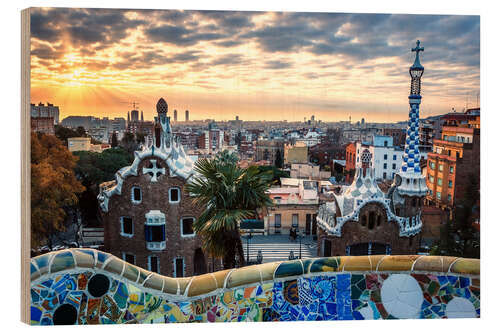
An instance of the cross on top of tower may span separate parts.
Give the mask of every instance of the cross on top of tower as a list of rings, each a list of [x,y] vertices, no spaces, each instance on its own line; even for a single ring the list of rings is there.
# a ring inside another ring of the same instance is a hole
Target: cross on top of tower
[[[415,52],[417,52],[417,57],[418,55],[418,53],[422,51],[424,51],[424,47],[420,47],[420,40],[417,40],[416,45],[417,46],[410,51]]]
[[[419,57],[419,53],[424,51],[424,47],[420,47],[420,40],[417,40],[416,45],[416,47],[411,49],[412,52],[416,52],[416,56],[415,61],[412,67],[415,68],[422,68],[424,67],[420,64]]]

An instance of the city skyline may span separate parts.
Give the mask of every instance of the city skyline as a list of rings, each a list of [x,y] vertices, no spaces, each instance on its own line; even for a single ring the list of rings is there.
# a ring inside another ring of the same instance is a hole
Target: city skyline
[[[275,120],[302,121],[312,116],[323,121],[347,121],[351,115],[353,123],[364,117],[366,122],[395,122],[407,119],[408,71],[412,57],[410,49],[417,38],[427,47],[422,57],[426,65],[424,79],[426,100],[422,103],[421,118],[445,113],[454,108],[459,111],[466,106],[475,107],[479,91],[479,16],[256,12],[187,11],[167,10],[120,10],[52,8],[48,9],[35,9],[31,17],[32,48],[31,99],[33,103],[50,102],[61,107],[61,119],[71,115],[91,115],[99,117],[124,117],[135,100],[147,121],[153,118],[155,96],[166,96],[171,114],[175,108],[181,113],[189,109],[191,119],[232,120],[237,115],[243,120]]]

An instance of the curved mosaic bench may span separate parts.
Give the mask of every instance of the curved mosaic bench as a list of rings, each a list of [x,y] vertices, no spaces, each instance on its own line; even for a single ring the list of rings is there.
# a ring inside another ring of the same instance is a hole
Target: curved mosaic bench
[[[434,256],[385,256],[333,257],[276,262],[217,272],[186,278],[171,278],[144,270],[107,253],[90,249],[70,249],[45,254],[31,259],[31,323],[35,325],[76,324],[256,321],[323,320],[480,317],[480,268],[478,259]]]

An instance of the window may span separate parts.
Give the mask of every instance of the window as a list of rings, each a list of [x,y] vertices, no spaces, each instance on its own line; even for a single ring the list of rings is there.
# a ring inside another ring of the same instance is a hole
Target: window
[[[454,172],[454,167],[452,166],[450,166],[450,172],[448,173],[453,174]]]
[[[159,266],[159,260],[157,256],[148,256],[148,268],[151,272],[160,273]]]
[[[429,190],[429,195],[433,196],[431,195],[433,195],[433,191],[431,190]]]
[[[397,156],[395,155],[393,155],[393,160],[396,160],[397,158]]]
[[[434,176],[430,175],[429,174],[429,179],[430,183],[434,183]]]
[[[437,184],[438,186],[442,186],[442,178],[438,178],[437,180]]]
[[[135,265],[135,255],[127,253],[123,253],[123,260],[127,262],[128,263]]]
[[[121,230],[121,235],[124,236],[129,237],[133,235],[133,227],[132,218],[130,217],[122,217],[120,218]]]
[[[386,141],[384,141],[384,147],[387,147],[388,146],[388,142]]]
[[[430,162],[430,169],[434,170],[435,168],[435,162]]]
[[[439,171],[443,171],[443,164],[439,164],[438,169]]]
[[[186,217],[188,218],[182,218],[181,221],[181,235],[184,236],[194,236],[195,234],[193,227],[194,222],[194,218],[190,217]]]
[[[387,154],[384,154],[384,160],[387,160]]]
[[[282,198],[279,196],[278,196],[274,197],[274,199],[275,203],[280,204]]]
[[[396,168],[396,164],[393,163],[392,165],[392,169],[395,170]]]
[[[383,179],[386,179],[387,177],[387,175],[385,171],[383,174]]]
[[[436,192],[436,195],[437,199],[441,199],[441,192]]]
[[[176,203],[180,202],[180,189],[178,188],[173,188],[169,189],[169,202],[172,203]]]
[[[448,194],[447,198],[449,203],[450,201],[451,203],[452,198],[451,194]]]
[[[184,259],[182,258],[175,258],[174,263],[174,277],[184,277]]]
[[[387,169],[387,163],[384,163],[383,168],[386,169]]]
[[[161,242],[165,241],[165,225],[155,225],[153,226],[146,226],[146,241],[149,242]]]
[[[132,188],[132,202],[135,203],[140,203],[142,200],[142,192],[140,188],[135,186],[133,187]]]
[[[165,215],[158,210],[151,210],[146,214],[145,233],[145,237],[146,245],[147,249],[153,251],[158,250],[162,250],[166,248],[166,243],[165,228],[166,230],[165,221]]]
[[[448,187],[451,188],[453,187],[453,184],[452,180],[449,180]]]
[[[275,228],[280,228],[281,226],[281,214],[275,214]]]
[[[294,227],[298,227],[298,214],[293,214],[292,217],[292,226]]]

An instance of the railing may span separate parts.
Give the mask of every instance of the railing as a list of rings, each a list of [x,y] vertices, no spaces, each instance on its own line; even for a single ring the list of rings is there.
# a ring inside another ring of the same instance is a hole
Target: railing
[[[173,278],[159,275],[137,267],[107,253],[88,249],[70,249],[45,254],[31,259],[31,323],[35,325],[72,324],[149,323],[186,322],[249,321],[335,320],[366,319],[480,317],[480,268],[478,259],[405,255],[401,256],[376,255],[372,256],[319,258],[268,263],[185,278]]]

